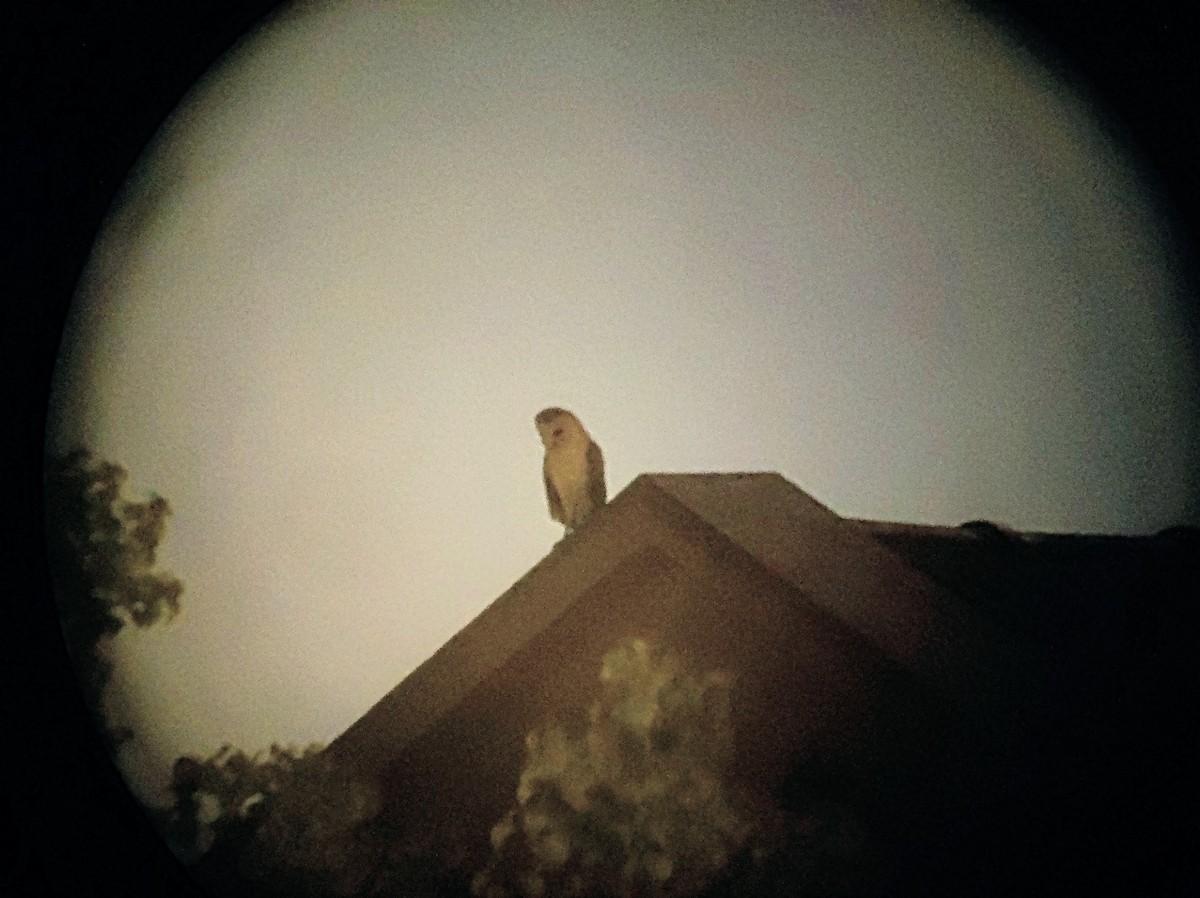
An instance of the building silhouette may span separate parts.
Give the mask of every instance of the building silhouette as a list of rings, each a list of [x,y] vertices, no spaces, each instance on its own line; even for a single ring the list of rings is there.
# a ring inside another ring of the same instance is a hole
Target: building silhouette
[[[636,636],[672,648],[698,669],[733,672],[731,781],[800,816],[828,807],[847,808],[868,835],[879,872],[866,891],[888,895],[1081,892],[1158,895],[1193,876],[1195,811],[1175,790],[1194,783],[1195,737],[1188,723],[1197,693],[1191,652],[1198,636],[1192,604],[1200,546],[1195,530],[1179,529],[1145,537],[1020,534],[984,521],[943,528],[841,518],[777,474],[643,474],[416,669],[325,750],[338,766],[379,785],[383,804],[377,822],[408,846],[467,876],[487,861],[490,829],[513,803],[528,733],[549,724],[582,721],[596,692],[600,658],[621,639]]]

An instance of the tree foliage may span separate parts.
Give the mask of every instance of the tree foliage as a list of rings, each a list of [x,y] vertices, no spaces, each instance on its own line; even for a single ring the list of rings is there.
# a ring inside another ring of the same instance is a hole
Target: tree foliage
[[[695,673],[675,653],[638,639],[625,639],[602,659],[600,695],[589,711],[586,732],[574,737],[557,725],[528,735],[527,762],[520,778],[515,805],[492,830],[493,860],[473,881],[473,892],[480,898],[563,896],[648,896],[697,894],[712,882],[744,845],[753,828],[724,776],[733,748],[730,709],[731,678],[723,672]]]
[[[732,782],[727,772],[735,750],[731,713],[733,677],[726,671],[696,672],[675,652],[639,639],[624,639],[602,658],[599,694],[588,712],[586,729],[576,736],[556,724],[530,733],[514,806],[491,830],[492,858],[471,884],[475,898],[631,898],[764,896],[847,896],[879,894],[877,868],[859,816],[839,801],[802,799],[793,807],[780,806],[778,797],[752,793]]]
[[[185,860],[204,853],[208,886],[230,898],[432,898],[439,895],[457,898],[592,898],[689,896],[715,898],[751,894],[766,896],[848,896],[878,893],[861,823],[846,807],[824,800],[785,811],[770,797],[752,795],[732,785],[726,774],[735,746],[730,713],[732,678],[722,670],[698,674],[673,652],[637,639],[624,640],[602,658],[599,693],[577,735],[556,724],[530,733],[514,806],[492,829],[492,858],[469,885],[438,858],[420,853],[409,841],[402,821],[385,812],[379,787],[340,767],[315,744],[301,751],[276,745],[253,757],[227,745],[209,759],[179,758],[171,782],[174,804],[158,822]]]
[[[242,842],[265,808],[265,803],[283,787],[298,764],[318,750],[315,746],[303,751],[272,745],[266,757],[252,756],[227,744],[206,760],[187,755],[175,761],[169,788],[174,800],[165,818],[170,843],[184,856],[202,853],[217,839]]]
[[[375,863],[368,846],[357,838],[360,826],[378,814],[379,796],[376,788],[334,766],[326,755],[310,751],[287,770],[285,779],[263,804],[264,812],[259,816],[243,858],[243,867],[254,880],[289,884],[288,894],[332,892],[338,894],[354,893]]]
[[[169,573],[156,569],[156,554],[172,510],[166,498],[153,494],[144,501],[132,501],[121,496],[129,472],[115,463],[95,459],[89,450],[80,448],[48,462],[45,485],[48,547],[65,640],[81,681],[87,703],[110,747],[129,737],[129,732],[117,730],[103,717],[103,693],[112,673],[111,640],[128,623],[142,628],[177,615],[184,584]]]
[[[192,861],[205,852],[211,885],[218,894],[248,898],[325,898],[354,895],[363,898],[430,898],[437,895],[467,896],[467,887],[438,860],[409,850],[400,834],[379,822],[380,796],[377,785],[336,766],[316,743],[302,750],[274,745],[266,752],[251,756],[227,745],[208,759],[186,757],[176,760],[171,785],[174,803],[157,821],[164,834],[182,859]]]

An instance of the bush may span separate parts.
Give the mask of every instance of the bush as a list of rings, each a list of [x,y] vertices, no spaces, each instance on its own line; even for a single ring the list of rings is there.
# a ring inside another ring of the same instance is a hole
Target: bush
[[[729,711],[732,678],[724,672],[694,673],[676,653],[637,639],[625,639],[603,657],[600,674],[601,694],[589,711],[585,733],[573,737],[558,725],[528,734],[527,759],[518,787],[515,806],[492,829],[493,860],[475,878],[471,888],[478,898],[562,896],[694,895],[714,880],[745,843],[752,829],[725,781],[724,770],[734,748]]]

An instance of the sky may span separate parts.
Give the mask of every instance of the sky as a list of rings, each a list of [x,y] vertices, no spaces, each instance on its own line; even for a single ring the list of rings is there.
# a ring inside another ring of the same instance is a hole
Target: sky
[[[185,585],[182,613],[170,625],[121,633],[110,706],[138,735],[121,759],[134,791],[155,801],[175,756],[330,741],[546,554],[562,532],[547,514],[533,415],[550,404],[574,410],[605,451],[610,497],[642,472],[777,471],[843,516],[948,524],[984,518],[1035,531],[1142,533],[1200,520],[1198,371],[1186,338],[1176,244],[1144,173],[1079,87],[1056,79],[1009,34],[952,2],[649,5],[616,0],[595,4],[295,4],[260,25],[200,80],[145,151],[99,235],[76,297],[55,388],[51,450],[83,443],[130,470],[132,495],[164,494],[175,511],[159,558]]]

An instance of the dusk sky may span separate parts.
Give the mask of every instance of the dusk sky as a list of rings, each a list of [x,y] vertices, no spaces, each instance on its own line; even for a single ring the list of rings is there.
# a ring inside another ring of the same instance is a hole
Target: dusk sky
[[[130,177],[84,271],[61,364],[52,450],[83,443],[130,470],[132,492],[164,494],[175,509],[160,558],[185,584],[182,614],[170,625],[120,634],[112,705],[138,736],[123,760],[137,790],[150,797],[179,754],[331,740],[546,554],[563,530],[547,514],[534,414],[550,404],[574,410],[605,451],[610,497],[642,472],[777,471],[843,516],[949,524],[985,517],[1023,530],[1143,533],[1200,520],[1198,372],[1186,341],[1174,241],[1132,156],[1074,86],[1055,79],[1008,35],[954,2],[877,4],[475,4],[301,3],[272,18],[218,63],[166,123]]]

